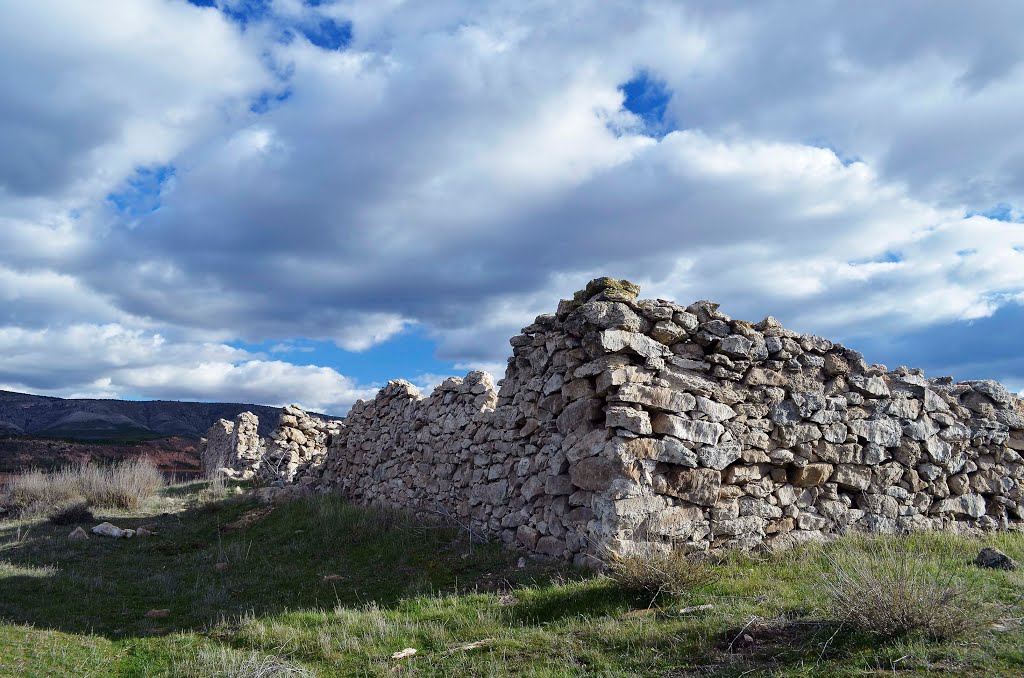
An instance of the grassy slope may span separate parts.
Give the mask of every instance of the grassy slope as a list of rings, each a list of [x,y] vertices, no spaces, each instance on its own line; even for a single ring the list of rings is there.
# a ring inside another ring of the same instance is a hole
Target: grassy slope
[[[657,610],[647,610],[647,602],[621,593],[605,578],[539,564],[515,568],[517,556],[491,545],[472,546],[457,531],[417,526],[390,515],[359,510],[333,498],[284,505],[247,528],[227,531],[220,528],[256,507],[247,500],[229,500],[181,511],[180,503],[193,501],[193,487],[173,488],[153,516],[103,516],[126,528],[157,522],[161,536],[143,540],[116,541],[94,537],[84,545],[66,542],[69,527],[0,522],[0,676],[298,675],[762,675],[821,676],[922,674],[1014,676],[1024,673],[1024,635],[1016,628],[952,644],[917,640],[886,644],[855,634],[825,618],[818,578],[824,555],[820,550],[804,550],[766,559],[736,555],[723,564],[721,580]],[[980,545],[969,539],[931,535],[910,538],[908,547],[934,561],[936,570],[984,589],[987,598],[1019,606],[1023,574],[980,570],[968,564]],[[1024,561],[1024,536],[1004,535],[987,540]],[[680,616],[680,606],[712,602],[712,610]],[[389,655],[408,646],[419,650],[414,658],[394,662]],[[863,549],[861,542],[847,541],[828,548]],[[146,618],[151,609],[169,609],[167,618]],[[167,516],[158,512],[180,505]]]

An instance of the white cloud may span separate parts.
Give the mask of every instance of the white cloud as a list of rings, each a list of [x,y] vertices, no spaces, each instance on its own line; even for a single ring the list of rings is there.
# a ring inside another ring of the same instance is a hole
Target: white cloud
[[[4,375],[0,388],[71,397],[142,398],[244,402],[275,405],[298,403],[307,408],[331,414],[342,414],[356,399],[372,397],[376,389],[361,386],[330,368],[259,359],[247,352],[222,344],[172,341],[160,335],[126,328],[116,324],[98,326],[80,324],[61,329],[28,330],[16,327],[0,327],[0,375]]]
[[[509,336],[597,274],[635,278],[649,294],[681,300],[715,297],[734,315],[754,318],[771,312],[802,330],[846,335],[914,332],[923,327],[995,317],[1024,299],[1019,224],[962,216],[1006,202],[1012,219],[1024,204],[1024,144],[1017,113],[1024,98],[1024,49],[1014,30],[1024,11],[1007,5],[852,8],[838,2],[821,5],[647,2],[594,6],[588,3],[347,2],[321,5],[275,0],[268,23],[252,22],[242,31],[216,11],[168,1],[76,3],[56,0],[0,8],[0,145],[10,150],[0,161],[0,288],[9,354],[0,375],[34,389],[62,388],[121,393],[248,393],[265,399],[287,391],[322,406],[345,402],[361,389],[330,369],[298,367],[232,352],[222,342],[316,339],[361,352],[417,325],[438,341],[441,359],[501,369]],[[657,139],[624,107],[621,85],[643,69],[671,93],[666,115],[680,130]],[[118,215],[105,197],[128,186],[138,166],[173,165],[177,171],[153,213]],[[353,43],[343,51],[322,50],[301,37],[280,42],[281,26],[310,26],[325,17],[352,22]],[[139,364],[121,364],[108,354],[77,361],[72,341],[94,343]],[[247,105],[262,90],[289,93],[258,116]],[[158,361],[150,342],[167,336]]]

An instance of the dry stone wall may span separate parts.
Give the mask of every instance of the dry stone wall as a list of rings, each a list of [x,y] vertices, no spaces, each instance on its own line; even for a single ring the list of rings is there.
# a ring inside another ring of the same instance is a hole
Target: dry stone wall
[[[281,484],[293,481],[299,468],[320,463],[333,436],[337,435],[342,425],[336,420],[326,420],[311,416],[298,406],[292,405],[284,408],[277,425],[266,445],[266,451],[256,476],[263,482]]]
[[[265,441],[258,435],[259,418],[251,412],[243,412],[238,415],[233,422],[223,419],[217,421],[209,430],[204,444],[201,450],[201,459],[204,472],[209,476],[219,473],[225,476],[246,480],[254,476],[263,459],[265,452]]]
[[[281,488],[292,481],[301,469],[321,462],[333,435],[337,435],[342,422],[313,417],[297,406],[284,407],[276,428],[267,440],[258,435],[259,418],[251,412],[243,412],[233,422],[221,419],[210,428],[201,450],[202,465],[208,476],[218,474],[231,478],[247,480],[254,479],[263,484]]]
[[[1021,401],[996,382],[928,379],[918,370],[868,365],[859,353],[819,337],[791,332],[770,317],[756,324],[730,318],[707,300],[684,307],[665,300],[639,300],[635,285],[601,278],[511,339],[513,353],[499,391],[485,372],[447,380],[426,398],[407,382],[391,382],[371,402],[359,402],[325,442],[326,453],[304,459],[282,478],[296,481],[267,493],[279,499],[314,492],[340,491],[360,503],[393,505],[416,513],[451,516],[470,529],[540,553],[594,565],[610,551],[784,547],[851,531],[890,533],[932,529],[965,530],[1019,529],[1023,518],[1024,412]]]

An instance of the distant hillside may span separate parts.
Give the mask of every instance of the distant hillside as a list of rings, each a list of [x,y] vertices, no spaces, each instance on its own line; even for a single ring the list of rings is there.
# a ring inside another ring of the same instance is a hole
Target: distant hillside
[[[132,401],[93,399],[64,399],[0,391],[0,435],[22,435],[88,441],[123,441],[153,439],[173,436],[196,438],[203,436],[215,421],[222,418],[232,419],[243,411],[251,411],[260,418],[260,435],[269,435],[278,421],[280,408],[249,404],[160,401]]]
[[[15,437],[0,437],[0,486],[8,476],[32,468],[47,470],[55,469],[63,466],[89,462],[104,465],[123,460],[147,457],[162,470],[178,479],[197,477],[201,472],[199,440],[193,438],[173,437],[133,442],[105,443],[60,440],[19,436]]]

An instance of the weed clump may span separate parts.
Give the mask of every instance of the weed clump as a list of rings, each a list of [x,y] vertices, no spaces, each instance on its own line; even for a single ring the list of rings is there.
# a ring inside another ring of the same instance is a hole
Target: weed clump
[[[47,473],[37,469],[22,473],[11,479],[9,489],[9,503],[22,509],[32,511],[42,508],[50,510],[75,501],[83,501],[93,506],[136,509],[147,499],[157,494],[164,486],[163,476],[153,462],[147,459],[139,459],[120,462],[109,466],[82,465],[65,467],[55,472]]]
[[[274,656],[262,655],[255,651],[245,652],[221,648],[201,648],[190,658],[176,667],[182,674],[202,678],[311,678],[315,675],[312,671]]]
[[[645,551],[626,555],[613,554],[607,563],[607,574],[621,590],[634,594],[651,596],[652,603],[661,596],[678,597],[718,580],[720,574],[710,564],[690,558],[680,551],[673,550],[668,552]]]
[[[902,548],[898,541],[870,541],[861,548],[852,548],[842,553],[826,555],[821,581],[832,615],[862,632],[889,639],[896,639],[920,634],[941,641],[973,635],[990,626],[997,616],[993,607],[985,602],[976,590],[965,582],[955,580],[952,572],[938,572],[929,559]]]

